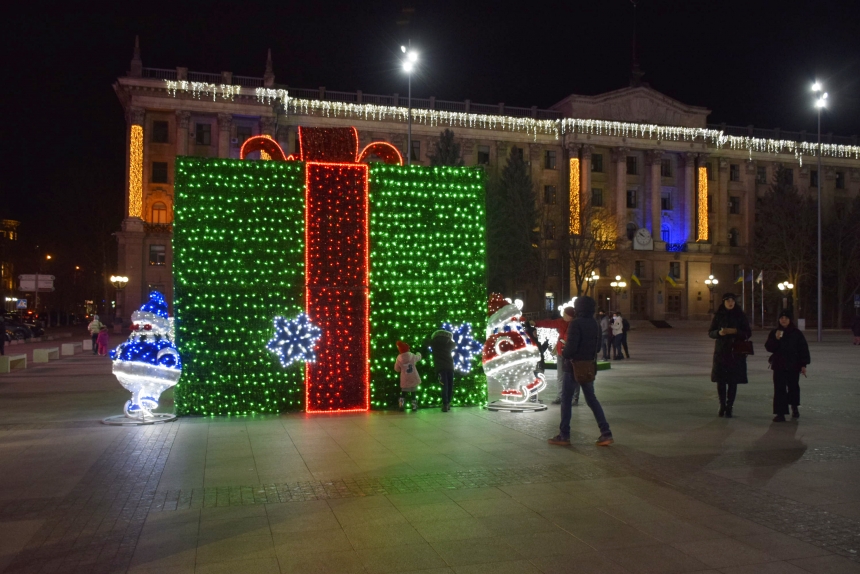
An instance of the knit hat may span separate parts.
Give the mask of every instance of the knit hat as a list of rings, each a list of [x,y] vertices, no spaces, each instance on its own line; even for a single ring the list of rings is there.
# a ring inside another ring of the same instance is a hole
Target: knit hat
[[[575,318],[576,316],[576,311],[574,307],[572,307],[568,306],[563,309],[563,315],[570,316],[568,317]]]
[[[409,345],[404,342],[400,341],[395,342],[399,352],[400,354],[404,353],[409,352],[410,348]]]
[[[789,321],[793,320],[792,312],[788,309],[784,309],[779,315],[779,318],[786,317],[790,320]]]
[[[736,296],[734,293],[728,292],[723,295],[722,300],[723,301],[730,299],[736,300]]]

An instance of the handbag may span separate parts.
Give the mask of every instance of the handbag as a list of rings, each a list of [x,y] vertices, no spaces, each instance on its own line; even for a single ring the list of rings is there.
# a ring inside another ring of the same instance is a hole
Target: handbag
[[[738,341],[734,341],[732,345],[732,353],[736,355],[754,355],[754,350],[752,341],[746,340],[740,340]]]
[[[593,383],[596,377],[596,361],[578,360],[570,360],[573,369],[575,380],[578,384],[587,383]]]

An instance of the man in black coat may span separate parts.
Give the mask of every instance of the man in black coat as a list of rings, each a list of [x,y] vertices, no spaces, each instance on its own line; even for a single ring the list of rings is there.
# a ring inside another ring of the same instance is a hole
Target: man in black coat
[[[452,352],[456,349],[456,344],[453,340],[453,336],[451,332],[444,330],[438,330],[433,334],[430,344],[435,370],[442,386],[442,411],[447,413],[450,409],[450,404],[453,397],[453,387],[454,365]]]
[[[564,373],[559,434],[547,440],[552,445],[570,445],[570,425],[574,387],[578,383],[602,433],[595,443],[600,446],[606,446],[614,442],[610,428],[601,406],[596,397],[594,389],[594,382],[577,382],[570,361],[590,361],[596,363],[597,352],[600,347],[601,332],[600,327],[594,317],[596,304],[593,298],[586,296],[576,298],[574,306],[577,317],[569,323],[562,359]]]
[[[792,407],[792,418],[800,418],[798,407],[800,399],[799,378],[800,374],[806,375],[806,367],[811,361],[807,342],[803,334],[792,322],[792,316],[790,310],[784,310],[779,316],[779,327],[771,331],[765,345],[766,350],[774,354],[768,359],[773,372],[774,393],[773,406],[774,422],[785,422],[785,416],[789,413],[788,406]]]
[[[717,383],[720,406],[718,417],[733,418],[733,406],[736,396],[738,384],[748,384],[746,355],[735,352],[734,347],[735,342],[748,340],[751,336],[751,329],[747,317],[737,304],[733,293],[725,293],[723,297],[723,303],[716,312],[709,328],[709,337],[715,340],[711,377],[711,381]]]

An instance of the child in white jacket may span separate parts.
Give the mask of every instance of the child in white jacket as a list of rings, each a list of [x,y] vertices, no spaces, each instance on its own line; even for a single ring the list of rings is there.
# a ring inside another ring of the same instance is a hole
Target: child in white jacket
[[[418,402],[414,394],[417,390],[421,382],[420,376],[416,367],[416,363],[420,361],[422,357],[420,353],[411,353],[410,348],[407,344],[401,341],[396,342],[399,353],[394,366],[395,371],[400,372],[400,381],[402,394],[399,400],[399,409],[403,411],[407,396],[408,394],[411,399],[411,405],[413,411],[417,410]]]

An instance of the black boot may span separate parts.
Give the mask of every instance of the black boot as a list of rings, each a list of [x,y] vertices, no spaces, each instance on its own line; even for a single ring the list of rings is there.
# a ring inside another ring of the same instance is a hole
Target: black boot
[[[732,410],[732,406],[726,406],[725,411],[725,418],[731,418],[733,417]]]
[[[797,406],[793,405],[792,406],[792,415],[791,415],[793,419],[798,419],[800,416],[800,414]]]
[[[726,406],[723,404],[721,404],[718,412],[718,416],[723,418],[726,412]]]

